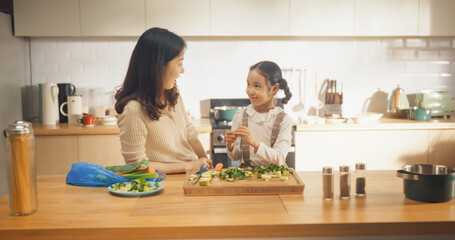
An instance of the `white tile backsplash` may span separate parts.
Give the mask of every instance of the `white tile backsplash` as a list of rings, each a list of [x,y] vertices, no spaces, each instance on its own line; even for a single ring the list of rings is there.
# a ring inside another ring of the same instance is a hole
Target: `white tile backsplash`
[[[418,59],[421,60],[438,60],[439,58],[439,51],[437,50],[418,50]]]
[[[393,52],[393,59],[396,60],[412,60],[416,59],[416,50],[414,49],[395,49]]]
[[[380,39],[381,45],[386,48],[397,47],[404,47],[404,39],[400,38],[396,39],[391,39],[388,38],[384,39]]]
[[[427,39],[406,39],[406,47],[410,48],[414,48],[418,47],[419,48],[423,48],[427,46]]]
[[[58,68],[58,74],[67,75],[79,75],[83,74],[83,64],[78,62],[61,62],[57,64]]]
[[[35,84],[33,77],[37,75],[56,75],[58,72],[58,66],[57,68],[58,63],[57,62],[43,61],[38,61],[32,62],[31,66],[32,68],[31,73],[32,71],[32,83]],[[41,82],[36,82],[39,83]]]
[[[455,50],[440,50],[440,53],[439,60],[444,60],[453,62],[455,59]]]
[[[452,40],[450,38],[438,39],[440,38],[435,38],[433,39],[429,39],[429,47],[432,48],[451,48],[452,46]]]
[[[187,47],[184,64],[185,72],[177,82],[183,97],[185,106],[193,116],[199,117],[199,101],[208,98],[245,98],[246,79],[249,67],[260,60],[271,60],[276,62],[283,68],[299,68],[306,69],[306,78],[302,73],[301,80],[305,112],[309,112],[315,97],[315,77],[317,72],[318,96],[324,96],[320,92],[324,79],[338,79],[338,90],[343,82],[344,99],[343,110],[346,115],[365,111],[368,98],[379,91],[389,93],[399,84],[408,93],[417,92],[425,89],[448,90],[455,96],[455,60],[454,39],[450,38],[323,38],[247,37],[186,37]],[[127,70],[131,54],[138,38],[31,38],[32,83],[36,84],[44,82],[70,82],[79,87],[103,87],[108,91],[112,91],[122,83]],[[299,102],[298,75],[285,75],[294,97],[285,108],[295,119],[304,112],[292,112],[292,107]]]

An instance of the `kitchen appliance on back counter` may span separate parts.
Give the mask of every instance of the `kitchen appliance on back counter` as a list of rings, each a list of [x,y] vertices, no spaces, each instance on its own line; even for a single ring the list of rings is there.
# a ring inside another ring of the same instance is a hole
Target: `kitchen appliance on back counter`
[[[454,98],[449,92],[445,91],[441,91],[425,90],[420,93],[408,94],[409,101],[411,107],[415,107],[421,109],[426,109],[431,110],[431,117],[450,117],[454,112]]]
[[[234,161],[228,158],[226,147],[226,143],[224,138],[226,131],[231,129],[233,116],[236,112],[241,110],[250,104],[250,100],[246,98],[244,99],[209,99],[201,100],[200,105],[201,117],[205,118],[209,118],[212,127],[211,140],[211,157],[214,166],[219,163],[222,163],[224,168],[231,167],[237,167],[240,165],[240,161]],[[286,159],[286,164],[291,168],[295,168],[295,145],[294,143],[295,129],[294,125],[292,132],[291,148]],[[284,107],[279,98],[277,106]]]
[[[404,89],[401,88],[399,84],[397,86],[392,92],[389,97],[388,103],[387,114],[388,116],[398,118],[407,118],[409,113],[410,104],[407,96],[405,93]]]

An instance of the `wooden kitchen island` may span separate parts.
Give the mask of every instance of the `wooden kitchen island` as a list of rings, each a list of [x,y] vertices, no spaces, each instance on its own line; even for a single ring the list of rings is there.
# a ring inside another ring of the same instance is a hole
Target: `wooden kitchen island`
[[[321,172],[298,172],[305,185],[304,195],[220,196],[185,196],[183,190],[184,174],[170,175],[163,181],[164,189],[150,196],[133,198],[121,197],[110,194],[106,187],[96,188],[71,186],[65,184],[65,176],[38,176],[38,211],[31,215],[22,217],[9,216],[7,195],[0,199],[0,239],[60,239],[165,239],[188,238],[192,239],[213,238],[274,238],[318,236],[428,235],[455,234],[455,200],[444,203],[426,203],[409,200],[404,197],[402,189],[402,179],[395,176],[395,171],[367,171],[366,198],[353,198],[345,200],[322,201]],[[335,196],[339,193],[336,187]]]

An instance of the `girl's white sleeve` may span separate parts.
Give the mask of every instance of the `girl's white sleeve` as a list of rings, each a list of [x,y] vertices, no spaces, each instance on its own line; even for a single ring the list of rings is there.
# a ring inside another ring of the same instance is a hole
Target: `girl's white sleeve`
[[[266,161],[278,165],[284,165],[288,153],[291,146],[292,130],[292,120],[287,114],[280,125],[280,130],[273,148],[266,145],[262,142],[260,144],[257,152],[256,153],[257,156]]]
[[[237,138],[237,139],[234,144],[234,147],[232,152],[226,147],[227,152],[228,156],[231,160],[240,160],[242,153],[240,143],[241,138]],[[234,116],[232,122],[231,131],[233,131],[237,129],[241,124],[243,115],[243,111],[238,111]]]

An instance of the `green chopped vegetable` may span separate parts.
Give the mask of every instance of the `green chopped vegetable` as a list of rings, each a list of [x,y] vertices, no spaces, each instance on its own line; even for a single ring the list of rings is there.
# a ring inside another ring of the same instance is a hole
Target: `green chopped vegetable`
[[[257,166],[253,168],[252,172],[255,173],[265,173],[267,172],[272,173],[276,172],[275,173],[274,175],[278,175],[277,172],[280,172],[280,176],[285,173],[285,170],[289,175],[289,173],[293,173],[293,169],[289,169],[283,166],[279,166],[275,164],[268,164],[270,165],[262,166]]]
[[[121,176],[130,180],[132,180],[140,178],[151,179],[155,179],[159,177],[159,174],[155,172],[154,173],[150,173],[134,174],[129,174],[121,175]]]
[[[104,168],[115,173],[131,173],[137,171],[142,165],[149,166],[149,161],[146,159],[138,163],[134,164],[110,166]]]
[[[252,175],[249,174],[242,169],[240,168],[236,168],[230,167],[232,168],[227,168],[229,169],[225,171],[220,173],[220,178],[224,179],[228,181],[242,180],[243,179],[250,178]]]
[[[272,178],[280,178],[283,176],[287,176],[294,171],[283,166],[279,166],[275,164],[268,164],[270,165],[252,167],[240,168],[231,167],[227,170],[219,174],[220,178],[224,179],[230,182],[238,180],[247,179],[251,178],[255,174],[257,175],[257,179],[262,179],[267,181]]]
[[[148,192],[150,191],[159,189],[159,184],[157,181],[153,186],[151,182],[146,182],[147,178],[139,178],[134,180],[130,183],[117,183],[111,186],[112,191],[119,192]]]

